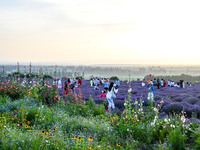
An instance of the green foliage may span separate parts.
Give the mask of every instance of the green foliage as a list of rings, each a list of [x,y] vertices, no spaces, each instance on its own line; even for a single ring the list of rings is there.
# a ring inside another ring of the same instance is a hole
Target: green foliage
[[[14,72],[12,75],[13,77],[18,76],[16,77],[24,78],[24,74],[23,74],[19,72]]]
[[[47,74],[44,74],[43,76],[43,80],[48,79],[53,79],[53,77]]]
[[[95,107],[95,103],[92,97],[90,95],[90,98],[88,102],[89,108],[91,109]]]
[[[98,105],[94,107],[93,110],[93,115],[96,116],[103,114],[105,114],[105,110],[103,105]]]
[[[137,81],[141,81],[140,78],[137,78]]]
[[[177,129],[172,130],[167,137],[169,142],[170,143],[173,150],[185,150],[185,144],[186,136],[182,133],[180,128],[175,128]]]
[[[199,150],[200,148],[200,136],[196,139],[198,140],[195,140],[196,145],[195,146],[196,149]]]
[[[83,80],[85,79],[81,76],[77,76],[76,79],[80,79]]]
[[[12,78],[12,74],[10,73],[6,76],[10,78],[11,76]]]
[[[113,77],[110,77],[111,82],[112,81],[118,80],[120,79],[116,76],[111,76]]]
[[[65,109],[70,116],[76,115],[76,116],[91,117],[92,115],[92,110],[88,108],[90,107],[87,105],[79,105],[71,103],[72,104],[67,104],[65,107]]]
[[[27,75],[26,73],[26,78],[34,78],[39,76],[37,75],[32,73],[28,73]]]
[[[5,97],[1,96],[0,97],[0,103],[3,104],[7,103],[9,101],[9,97],[3,96]]]

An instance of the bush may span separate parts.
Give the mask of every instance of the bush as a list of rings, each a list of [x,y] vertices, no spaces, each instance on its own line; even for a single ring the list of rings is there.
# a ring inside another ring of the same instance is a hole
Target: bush
[[[80,79],[79,78],[82,80],[83,80],[85,79],[81,76],[77,76],[76,79]]]
[[[171,113],[176,112],[174,113],[179,113],[184,110],[187,111],[188,109],[189,108],[190,108],[189,104],[180,102],[175,102],[177,103],[172,103],[167,105],[163,107],[163,111],[168,114],[169,114],[169,112]]]
[[[120,79],[116,76],[112,76],[114,77],[110,77],[111,82],[112,81],[118,80]]]
[[[26,73],[26,78],[31,78],[38,77],[38,75],[31,73],[27,74]]]
[[[105,113],[104,106],[105,105],[98,105],[94,107],[93,112],[94,117],[95,116],[100,115]]]
[[[199,100],[197,98],[193,97],[190,97],[184,100],[185,101],[190,104],[196,104]]]
[[[172,98],[172,101],[175,102],[182,102],[183,98],[184,97],[179,96],[177,97]]]
[[[168,133],[170,134],[167,136],[169,143],[170,143],[173,150],[185,150],[185,144],[186,136],[183,134],[182,133],[180,128],[178,128],[174,130]]]
[[[47,74],[46,74],[44,75],[43,76],[43,80],[48,79],[53,79],[53,77]]]
[[[19,72],[15,72],[11,75],[14,77],[15,76],[21,77],[19,78],[24,78],[24,74],[23,74]]]
[[[1,83],[0,86],[0,95],[2,95],[2,97],[8,96],[9,97],[13,100],[19,99],[23,97],[23,90],[20,84],[18,84],[13,82],[9,83],[9,81],[6,85],[6,83]]]

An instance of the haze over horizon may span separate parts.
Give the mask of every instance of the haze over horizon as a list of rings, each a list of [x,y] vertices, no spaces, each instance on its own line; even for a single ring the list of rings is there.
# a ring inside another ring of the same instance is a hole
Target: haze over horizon
[[[9,1],[0,1],[0,62],[7,63],[36,63],[71,64],[80,64],[84,65],[91,64],[139,64],[143,65],[147,64],[158,65],[200,65],[200,27],[200,22],[199,18],[200,10],[200,2],[196,0],[191,1],[187,0],[167,0],[169,1],[155,0],[150,1],[146,0],[137,1],[135,0],[103,0],[99,1],[95,0],[76,0],[72,1],[68,0],[11,0]]]

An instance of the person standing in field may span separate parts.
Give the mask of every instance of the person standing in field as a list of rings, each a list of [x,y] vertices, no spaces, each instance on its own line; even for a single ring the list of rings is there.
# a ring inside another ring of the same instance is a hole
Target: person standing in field
[[[91,88],[93,85],[93,79],[91,79],[90,82]]]
[[[120,87],[118,86],[120,86],[120,82],[118,78],[115,82],[116,86]]]
[[[114,104],[113,99],[116,98],[116,94],[118,91],[118,89],[116,89],[116,85],[113,83],[115,82],[111,82],[109,86],[108,91],[106,95],[106,97],[108,101],[108,109],[110,112],[112,107],[113,111],[115,109],[115,105]]]
[[[147,84],[148,91],[148,95],[147,99],[150,101],[154,101],[155,93],[153,85],[153,82],[151,81],[147,81],[148,85]]]
[[[171,80],[168,80],[168,84],[167,82],[168,86],[171,86]]]
[[[109,87],[109,83],[107,79],[106,79],[104,83],[105,86],[104,87],[105,90],[107,91]]]
[[[142,86],[145,86],[145,79],[143,79],[142,84]]]
[[[167,85],[167,83],[164,79],[163,87],[166,87]]]
[[[70,78],[67,79],[67,84],[70,85]]]
[[[82,82],[81,78],[79,78],[78,83],[79,88],[81,85],[82,87]]]
[[[161,89],[163,86],[163,79],[161,79],[160,84]]]
[[[160,81],[158,77],[157,82],[157,87],[159,90],[160,85]]]
[[[157,84],[157,81],[155,77],[154,79],[154,86],[158,85]]]
[[[185,88],[185,84],[183,79],[182,82],[182,88]]]
[[[171,87],[174,87],[175,84],[173,80],[171,82]]]
[[[54,77],[53,84],[53,86],[57,86],[57,79],[58,78]]]
[[[62,88],[62,82],[59,78],[58,83],[58,87],[59,89]]]
[[[68,92],[68,83],[66,81],[64,84],[64,89],[66,95]]]

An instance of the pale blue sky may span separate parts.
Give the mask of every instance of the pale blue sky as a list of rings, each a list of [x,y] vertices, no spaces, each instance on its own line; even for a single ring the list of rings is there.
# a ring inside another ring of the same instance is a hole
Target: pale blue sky
[[[200,59],[200,21],[199,17],[200,11],[200,2],[196,0],[191,1],[187,0],[169,0],[167,1],[161,0],[107,0],[19,0],[0,0],[0,60],[8,62],[10,61],[33,62],[56,62],[86,64],[178,64],[200,64],[199,57]]]

